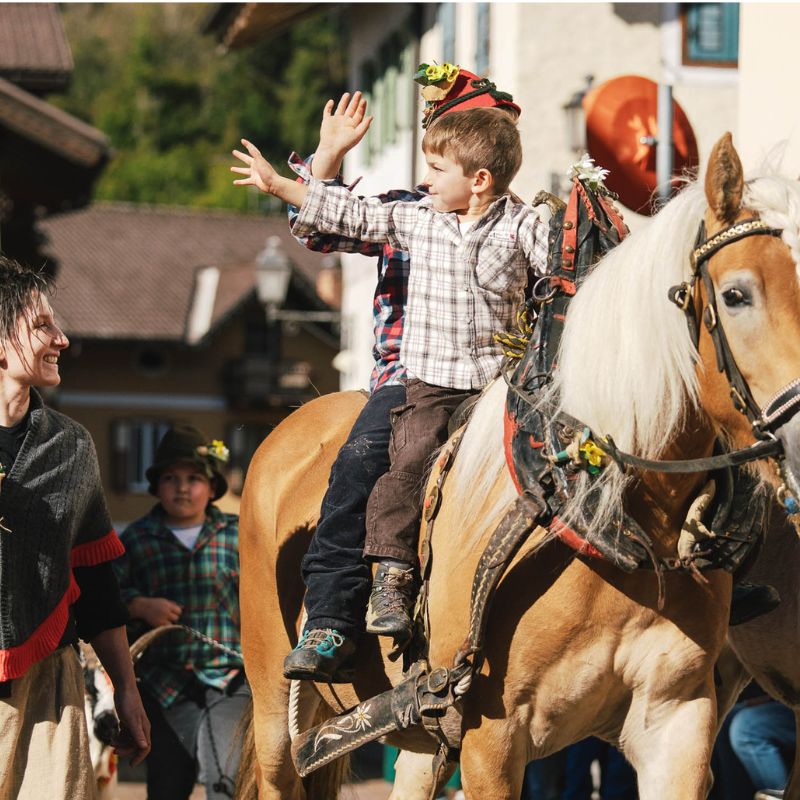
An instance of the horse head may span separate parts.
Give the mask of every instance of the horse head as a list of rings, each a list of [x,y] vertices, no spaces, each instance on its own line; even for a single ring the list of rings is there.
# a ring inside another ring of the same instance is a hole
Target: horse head
[[[700,405],[735,448],[776,437],[782,445],[785,458],[770,462],[773,467],[761,468],[762,476],[777,488],[783,483],[797,499],[800,471],[800,384],[800,284],[798,280],[798,227],[800,223],[800,184],[771,175],[745,182],[740,160],[728,133],[712,149],[705,181],[706,209],[703,232],[691,258],[697,282],[693,314],[700,321],[698,378]]]

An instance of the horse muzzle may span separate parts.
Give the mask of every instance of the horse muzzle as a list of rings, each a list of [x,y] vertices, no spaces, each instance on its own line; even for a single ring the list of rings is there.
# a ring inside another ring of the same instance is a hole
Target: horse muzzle
[[[759,418],[753,425],[755,431],[765,437],[775,436],[782,445],[783,455],[777,457],[779,470],[784,484],[779,490],[779,499],[789,514],[800,512],[800,414],[800,377],[785,386],[772,397],[765,406]]]

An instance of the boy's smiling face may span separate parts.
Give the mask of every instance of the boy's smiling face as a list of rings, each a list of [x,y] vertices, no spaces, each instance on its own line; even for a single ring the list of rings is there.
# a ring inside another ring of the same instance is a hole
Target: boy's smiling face
[[[426,152],[425,156],[428,169],[423,183],[428,187],[433,200],[433,206],[436,211],[465,213],[469,206],[473,195],[474,177],[465,175],[462,166],[447,155],[440,155]]]

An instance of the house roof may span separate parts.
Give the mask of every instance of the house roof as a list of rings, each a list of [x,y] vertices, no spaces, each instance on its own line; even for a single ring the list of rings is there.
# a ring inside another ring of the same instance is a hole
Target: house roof
[[[102,132],[88,124],[27,92],[7,80],[0,78],[0,126],[5,127],[68,160],[81,166],[95,168],[106,160],[110,150],[109,140]]]
[[[65,31],[57,5],[53,3],[1,3],[0,8],[0,76],[32,91],[51,90],[66,87],[73,69],[73,62]]]
[[[268,217],[227,212],[121,204],[97,204],[83,210],[49,217],[38,224],[48,241],[43,250],[55,262],[57,292],[53,302],[67,335],[87,339],[157,340],[197,343],[255,291],[255,259],[269,236],[278,235],[292,263],[292,285],[307,297],[312,308],[326,308],[313,289],[319,272],[330,263],[325,256],[306,250],[292,238],[284,217]]]
[[[304,17],[314,13],[324,7],[324,3],[275,3],[251,2],[253,3],[220,3],[210,15],[204,26],[205,32],[214,34],[223,45],[231,49],[238,49],[270,37],[282,29]]]

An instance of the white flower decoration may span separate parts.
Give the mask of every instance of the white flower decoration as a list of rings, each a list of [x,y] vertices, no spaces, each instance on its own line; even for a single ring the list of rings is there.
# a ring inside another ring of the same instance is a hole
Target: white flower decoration
[[[578,161],[569,167],[566,173],[567,177],[571,179],[577,178],[587,184],[591,189],[596,190],[602,185],[610,170],[608,170],[596,165],[588,153],[584,153]]]

